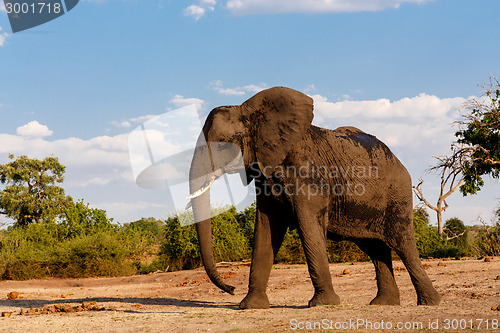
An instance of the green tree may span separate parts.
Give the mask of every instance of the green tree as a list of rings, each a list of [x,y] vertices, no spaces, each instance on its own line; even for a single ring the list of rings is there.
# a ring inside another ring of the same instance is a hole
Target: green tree
[[[66,196],[63,188],[56,184],[61,183],[64,178],[65,166],[59,163],[57,157],[47,157],[42,160],[29,158],[24,155],[17,157],[10,153],[9,158],[13,161],[0,165],[0,179],[1,183],[6,185],[4,189],[0,192],[0,213],[15,220],[15,226],[23,226],[43,220],[54,220],[71,205],[72,201],[71,197]]]
[[[254,243],[253,242],[254,233],[254,229],[256,218],[256,201],[250,205],[251,206],[246,207],[243,211],[238,213],[236,217],[237,221],[245,238],[248,239],[250,248],[253,248]]]
[[[465,225],[463,221],[456,217],[447,220],[444,227],[444,233],[446,237],[445,239],[448,244],[455,246],[459,249],[465,251],[467,247],[467,239],[468,233]]]
[[[486,175],[490,175],[494,178],[500,178],[500,83],[495,77],[491,77],[489,86],[482,86],[485,96],[485,100],[478,100],[474,99],[468,102],[465,108],[466,112],[463,116],[463,120],[459,122],[462,128],[456,132],[457,141],[461,146],[459,151],[463,154],[467,154],[468,158],[463,168],[464,184],[459,188],[464,195],[471,194],[476,194],[484,184],[482,176]]]
[[[420,256],[424,257],[433,256],[436,249],[440,243],[440,238],[436,230],[430,224],[430,220],[429,215],[425,208],[419,207],[414,209],[414,221],[415,237],[418,249]]]
[[[112,223],[113,219],[107,217],[105,210],[94,208],[90,208],[88,203],[84,203],[82,199],[74,203],[72,199],[61,213],[60,211],[61,218],[59,222],[61,233],[64,233],[63,237],[70,238],[82,235],[87,235],[92,234],[98,231],[114,231],[118,226]]]

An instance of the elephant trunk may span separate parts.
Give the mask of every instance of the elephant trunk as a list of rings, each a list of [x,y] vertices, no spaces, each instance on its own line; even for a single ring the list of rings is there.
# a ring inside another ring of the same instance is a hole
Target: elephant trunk
[[[195,220],[201,256],[205,270],[208,276],[213,283],[222,290],[230,294],[234,294],[234,287],[223,282],[216,268],[213,250],[211,222],[210,195],[210,189],[205,189],[202,193],[197,195],[191,199],[191,202]],[[204,163],[203,159],[199,154],[195,154],[192,163],[190,173],[190,192],[195,193],[208,184],[206,179],[210,177],[206,167],[207,163]]]

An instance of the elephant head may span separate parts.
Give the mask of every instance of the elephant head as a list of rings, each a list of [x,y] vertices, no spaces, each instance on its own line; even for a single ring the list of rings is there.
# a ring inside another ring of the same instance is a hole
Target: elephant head
[[[210,204],[210,187],[216,179],[225,173],[231,173],[237,170],[235,159],[241,154],[246,175],[243,183],[248,184],[256,174],[252,171],[256,165],[265,176],[269,176],[303,137],[309,128],[313,118],[313,102],[311,98],[300,92],[284,87],[275,87],[260,92],[249,99],[241,105],[219,107],[212,110],[206,120],[192,160],[190,171],[190,199],[194,214],[200,246],[201,254],[205,269],[212,282],[221,289],[233,295],[234,287],[224,283],[217,272],[213,255]],[[201,144],[205,140],[207,144]]]

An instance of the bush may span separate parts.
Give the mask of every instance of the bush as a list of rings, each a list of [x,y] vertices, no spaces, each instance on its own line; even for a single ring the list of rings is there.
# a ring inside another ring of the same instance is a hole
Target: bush
[[[0,239],[0,278],[20,280],[49,277],[81,277],[126,275],[136,273],[131,258],[136,249],[135,244],[127,243],[127,235],[121,231],[120,226],[112,223],[107,219],[104,211],[90,208],[85,205],[75,206],[70,218],[61,222],[47,221],[22,226],[18,226],[2,232]]]
[[[327,241],[327,246],[329,257],[329,262],[339,263],[340,262],[355,262],[366,261],[370,260],[369,256],[360,249],[355,243],[348,241],[331,241]]]
[[[108,219],[104,210],[94,208],[90,208],[88,202],[86,205],[82,199],[69,207],[65,212],[65,217],[58,224],[60,231],[60,237],[65,239],[104,231],[117,231],[119,226],[112,223],[113,219]]]
[[[256,203],[254,202],[253,204],[243,210],[243,212],[239,212],[236,218],[241,229],[243,236],[248,240],[249,248],[253,248],[254,229],[256,218]]]
[[[496,256],[500,255],[500,223],[496,223],[496,225],[492,227],[483,227],[478,233],[475,238],[471,247],[474,255],[479,256]]]
[[[139,232],[140,234],[147,235],[153,237],[158,237],[162,235],[163,229],[163,221],[152,218],[143,218],[134,222],[128,223],[124,225],[124,231]]]
[[[466,232],[461,236],[448,241],[440,238],[436,227],[430,225],[429,215],[424,208],[419,207],[414,209],[414,221],[415,237],[418,251],[421,257],[426,258],[432,257],[437,258],[453,257],[465,255],[467,251],[467,234],[463,222],[457,218],[453,218],[446,221],[445,226],[445,236],[452,237],[461,233]]]
[[[275,262],[291,264],[301,264],[306,263],[306,259],[305,255],[303,251],[302,245],[298,231],[296,229],[292,230],[288,230],[285,236],[281,247],[276,257]]]
[[[115,276],[142,273],[148,273],[169,268],[169,270],[190,269],[202,266],[195,224],[181,228],[178,216],[162,221],[150,218],[143,219],[120,226],[107,219],[104,211],[91,209],[82,203],[75,207],[67,221],[34,223],[26,226],[0,230],[0,279],[15,279],[20,280],[49,277],[70,277]],[[477,256],[492,255],[500,255],[500,224],[490,227],[479,226],[467,227],[459,220],[455,218],[446,221],[445,228],[448,237],[465,232],[462,236],[443,242],[438,236],[436,227],[430,225],[429,216],[424,208],[414,209],[414,224],[418,250],[422,257],[452,257],[466,253]],[[234,207],[226,209],[212,219],[214,255],[216,261],[237,261],[251,258],[256,211],[255,204],[238,213]],[[276,257],[276,262],[295,264],[306,262],[298,230],[287,230],[281,249]],[[353,243],[348,241],[335,242],[327,240],[329,262],[363,261],[370,258]],[[192,218],[191,212],[184,212],[183,220]]]
[[[132,261],[127,259],[130,255],[130,251],[118,235],[103,231],[90,235],[77,238],[63,243],[54,249],[53,258],[49,265],[58,277],[70,277],[77,278],[101,276],[117,276],[130,275],[136,273]]]
[[[124,225],[121,231],[121,236],[127,247],[129,249],[130,257],[138,274],[146,274],[165,269],[166,267],[163,263],[158,260],[158,251],[159,253],[161,243],[165,236],[165,227],[163,221],[152,218],[142,218],[142,219]]]
[[[46,238],[44,242],[31,239],[32,231],[41,227],[35,224],[30,226],[22,232],[17,232],[3,239],[0,251],[0,279],[24,280],[28,279],[49,277],[72,278],[100,276],[112,276],[133,274],[135,271],[131,261],[126,259],[130,253],[125,244],[116,233],[102,232],[82,236],[60,242],[52,242],[50,238]]]
[[[455,256],[460,255],[462,256],[465,255],[468,249],[468,232],[465,225],[463,221],[462,221],[456,217],[448,219],[445,223],[444,228],[444,234],[446,238],[446,244],[448,247],[455,248],[457,253]]]
[[[213,248],[215,261],[236,261],[250,258],[251,252],[250,241],[245,235],[250,227],[241,229],[241,224],[248,225],[248,218],[238,218],[235,207],[231,207],[221,213],[212,218]],[[201,256],[199,250],[198,240],[195,225],[190,225],[185,227],[181,227],[179,221],[179,217],[167,219],[165,234],[165,239],[162,244],[160,251],[160,261],[164,267],[169,266],[169,270],[190,269],[201,266]],[[182,214],[191,214],[189,211]],[[251,214],[251,209],[247,211]]]
[[[428,212],[423,208],[419,207],[419,208],[414,209],[414,221],[415,237],[418,251],[421,257],[427,258],[428,257],[433,257],[436,255],[436,251],[440,246],[441,242],[436,228],[431,226]]]

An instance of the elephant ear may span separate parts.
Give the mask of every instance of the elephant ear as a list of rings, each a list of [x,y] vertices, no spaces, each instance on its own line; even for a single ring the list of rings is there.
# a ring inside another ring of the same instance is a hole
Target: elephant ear
[[[308,96],[298,91],[289,88],[281,87],[275,87],[260,92],[242,104],[242,108],[246,111],[251,113],[252,127],[252,135],[254,140],[255,157],[260,166],[261,171],[268,177],[285,158],[292,149],[304,136],[307,130],[310,128],[313,117],[313,100]]]

